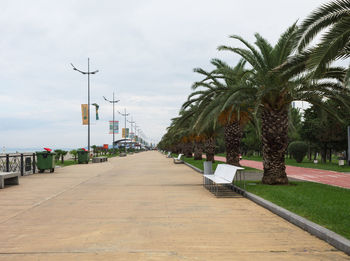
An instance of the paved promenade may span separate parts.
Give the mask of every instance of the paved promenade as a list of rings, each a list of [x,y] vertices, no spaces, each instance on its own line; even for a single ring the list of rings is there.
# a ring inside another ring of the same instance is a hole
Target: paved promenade
[[[311,168],[307,168],[292,166],[286,166],[286,172],[288,177],[290,177],[302,180],[315,182],[325,184],[346,188],[350,188],[350,174],[332,171],[316,169]],[[263,166],[262,162],[250,160],[241,160],[240,163],[241,165],[258,169],[263,170]],[[226,158],[221,156],[215,156],[215,160],[226,162]]]
[[[36,260],[197,260],[350,260],[350,257],[315,237],[289,223],[261,207],[242,197],[232,198],[216,198],[201,186],[202,176],[183,164],[176,165],[157,152],[145,152],[121,158],[115,158],[106,163],[73,166],[57,169],[54,174],[37,174],[21,178],[19,186],[10,186],[0,191],[0,260]]]

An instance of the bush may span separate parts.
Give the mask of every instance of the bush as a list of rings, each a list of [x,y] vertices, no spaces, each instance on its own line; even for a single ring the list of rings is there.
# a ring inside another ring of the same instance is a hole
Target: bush
[[[247,158],[248,157],[254,156],[254,151],[250,150],[246,153]]]
[[[288,148],[289,152],[296,161],[296,162],[301,163],[303,159],[306,155],[308,150],[308,147],[306,143],[302,141],[295,141],[290,143]]]

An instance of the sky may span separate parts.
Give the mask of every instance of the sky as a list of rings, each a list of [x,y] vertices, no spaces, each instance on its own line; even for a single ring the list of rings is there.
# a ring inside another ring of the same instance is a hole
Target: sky
[[[87,103],[87,76],[72,70],[71,62],[80,70],[87,71],[87,58],[90,57],[90,70],[100,70],[97,74],[91,76],[90,102],[99,104],[99,120],[91,119],[91,145],[112,144],[112,136],[109,132],[108,120],[112,120],[112,105],[106,102],[103,96],[111,100],[114,91],[116,99],[120,100],[116,105],[116,118],[124,127],[124,119],[117,113],[126,110],[142,131],[147,141],[155,143],[159,141],[169,125],[171,118],[176,117],[182,104],[191,92],[191,85],[202,77],[192,71],[198,67],[211,70],[210,62],[211,58],[219,58],[234,66],[240,58],[232,53],[216,51],[219,45],[237,46],[237,42],[229,39],[229,35],[239,35],[253,43],[256,31],[274,44],[282,33],[297,20],[301,21],[312,11],[327,1],[307,0],[280,1],[276,0],[219,0],[215,1],[201,0],[186,1],[182,0],[114,1],[71,0],[49,1],[1,0],[2,11],[0,17],[0,148],[75,148],[87,146],[87,126],[82,125],[81,104]],[[94,107],[91,107],[91,115],[94,116]]]

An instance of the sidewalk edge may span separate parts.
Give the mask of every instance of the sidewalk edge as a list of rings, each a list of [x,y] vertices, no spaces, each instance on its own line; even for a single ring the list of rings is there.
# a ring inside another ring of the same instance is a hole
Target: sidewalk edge
[[[184,161],[183,161],[185,165],[186,165],[198,172],[202,174],[203,174],[203,171],[196,167]]]
[[[269,210],[275,214],[283,218],[293,224],[299,227],[313,235],[327,242],[339,250],[344,252],[350,256],[350,240],[347,239],[332,231],[306,219],[277,205],[271,202],[253,194],[246,191],[236,186],[234,186],[237,191],[247,198]]]
[[[234,186],[235,190],[236,190],[246,198],[267,209],[291,223],[297,226],[315,236],[325,241],[336,248],[350,255],[350,240],[349,240],[330,230],[321,226],[302,217],[279,206],[271,202],[253,194],[246,191],[239,187]],[[183,163],[198,172],[203,174],[203,171],[192,165],[186,162]]]

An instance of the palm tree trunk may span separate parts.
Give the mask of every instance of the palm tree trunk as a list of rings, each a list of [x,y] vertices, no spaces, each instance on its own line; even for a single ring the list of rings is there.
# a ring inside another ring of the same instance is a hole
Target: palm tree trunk
[[[188,143],[184,143],[184,153],[185,157],[192,158],[192,149],[193,145],[192,147],[192,142],[186,142]]]
[[[230,123],[225,125],[224,130],[224,134],[226,150],[226,163],[231,165],[240,166],[239,160],[240,148],[240,141],[242,137],[242,130],[238,122],[233,122],[235,123]]]
[[[203,145],[202,142],[195,142],[194,145],[194,160],[202,160]]]
[[[206,139],[204,146],[204,148],[206,155],[206,161],[212,161],[213,163],[215,162],[214,158],[215,154],[215,138],[213,137],[209,137],[211,138]]]
[[[288,113],[286,109],[280,111],[269,109],[264,108],[262,112],[262,133],[263,155],[263,162],[264,172],[262,180],[262,183],[271,185],[278,184],[288,184],[288,179],[285,170],[285,155],[288,143]]]

